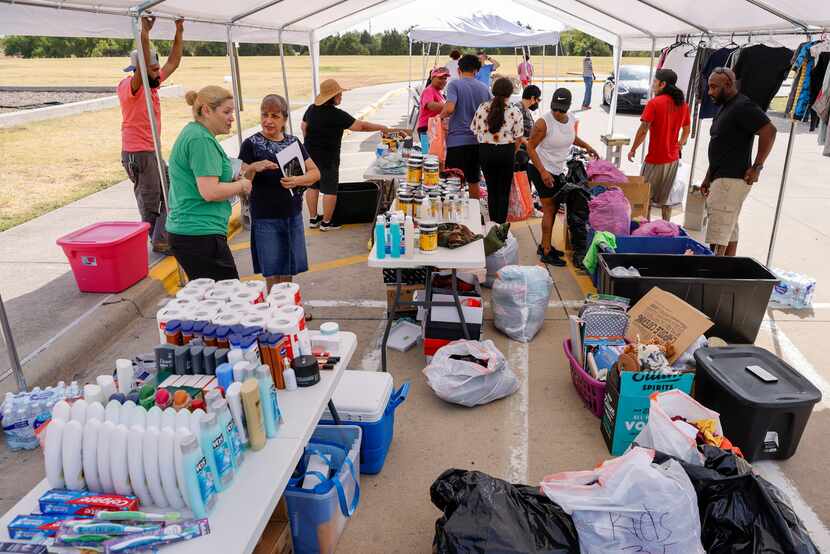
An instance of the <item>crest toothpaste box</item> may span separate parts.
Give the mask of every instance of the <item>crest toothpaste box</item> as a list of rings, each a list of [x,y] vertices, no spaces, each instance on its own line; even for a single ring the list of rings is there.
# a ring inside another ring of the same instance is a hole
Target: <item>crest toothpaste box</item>
[[[52,489],[43,494],[39,500],[40,511],[44,514],[51,515],[61,514],[68,515],[84,515],[93,516],[102,511],[134,511],[138,509],[139,501],[136,496],[130,496],[110,494],[98,494],[86,491],[74,491],[58,489]]]

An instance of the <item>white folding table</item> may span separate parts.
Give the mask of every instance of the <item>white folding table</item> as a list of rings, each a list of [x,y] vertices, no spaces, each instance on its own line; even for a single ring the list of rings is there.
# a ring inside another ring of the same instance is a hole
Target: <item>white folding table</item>
[[[460,301],[457,282],[457,270],[462,269],[474,270],[484,268],[486,263],[483,240],[477,240],[469,244],[455,249],[439,247],[433,253],[425,254],[416,248],[414,256],[394,258],[389,256],[379,259],[373,247],[368,258],[368,266],[373,268],[392,269],[396,271],[395,298],[391,312],[387,314],[387,322],[381,345],[382,363],[382,370],[387,372],[387,360],[386,347],[394,316],[399,307],[416,306],[423,306],[425,310],[425,321],[430,321],[432,306],[455,306],[458,313],[462,332],[465,338],[470,338]],[[426,268],[425,301],[401,302],[402,269]],[[484,234],[480,214],[480,205],[478,199],[470,199],[468,216],[460,222],[476,234]],[[451,289],[432,289],[432,269],[451,269]],[[449,294],[453,296],[453,302],[432,302],[432,292]]]
[[[165,547],[162,552],[174,554],[232,553],[251,553],[258,542],[297,464],[356,349],[358,337],[352,332],[341,332],[340,360],[333,370],[320,370],[320,383],[293,391],[279,391],[278,400],[284,419],[276,438],[267,440],[265,448],[257,452],[247,451],[239,473],[235,476],[230,487],[219,494],[215,507],[209,515],[210,534],[204,537]],[[9,523],[16,515],[38,513],[38,498],[50,488],[45,478],[0,519],[0,541],[9,541],[7,529]],[[53,549],[60,552],[76,552],[76,549]],[[141,506],[148,511],[157,511],[152,507]],[[320,333],[316,331],[311,332],[312,337]]]

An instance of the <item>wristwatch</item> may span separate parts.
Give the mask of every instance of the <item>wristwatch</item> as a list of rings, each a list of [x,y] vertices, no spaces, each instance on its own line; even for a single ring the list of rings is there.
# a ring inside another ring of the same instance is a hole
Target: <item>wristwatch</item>
[[[753,164],[752,168],[758,171],[762,170],[764,168],[763,164],[755,163],[757,164]]]

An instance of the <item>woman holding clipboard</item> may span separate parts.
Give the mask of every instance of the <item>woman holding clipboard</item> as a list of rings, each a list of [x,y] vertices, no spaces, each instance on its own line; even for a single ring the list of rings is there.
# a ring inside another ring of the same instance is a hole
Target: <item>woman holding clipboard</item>
[[[320,172],[297,137],[284,133],[289,109],[284,97],[272,94],[264,97],[261,104],[261,131],[246,139],[241,146],[239,157],[245,165],[243,169],[246,178],[252,179],[253,184],[250,201],[251,225],[251,250],[254,272],[264,275],[269,290],[275,283],[291,281],[293,276],[308,270],[308,265],[302,216],[303,190],[320,179]]]

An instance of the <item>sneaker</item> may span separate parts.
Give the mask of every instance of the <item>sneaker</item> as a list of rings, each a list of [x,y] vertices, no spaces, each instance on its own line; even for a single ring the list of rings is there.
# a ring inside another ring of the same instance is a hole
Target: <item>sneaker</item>
[[[551,245],[550,254],[556,257],[562,257],[566,254],[565,253],[559,250],[552,246]],[[541,256],[545,255],[543,250],[542,245],[538,245],[537,250],[537,256]]]
[[[546,264],[551,265],[558,267],[562,267],[566,266],[566,262],[558,256],[554,255],[553,249],[547,254],[542,254],[540,258],[541,261]]]
[[[309,228],[318,228],[323,219],[322,216],[318,215],[314,218],[309,219]]]
[[[330,222],[321,221],[319,224],[320,231],[327,231],[339,229],[343,226]]]

